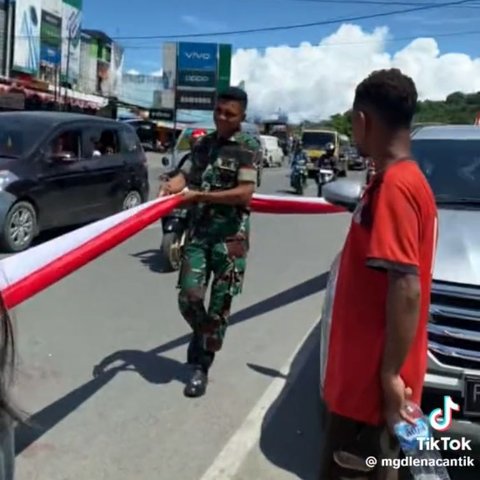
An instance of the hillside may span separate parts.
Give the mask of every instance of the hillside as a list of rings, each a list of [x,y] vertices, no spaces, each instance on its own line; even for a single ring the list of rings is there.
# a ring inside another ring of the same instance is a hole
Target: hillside
[[[456,124],[473,124],[478,113],[480,113],[480,92],[472,94],[465,94],[460,92],[456,92],[449,95],[445,101],[432,101],[428,100],[419,102],[416,115],[415,114],[414,123],[433,123]],[[327,121],[322,123],[323,126],[328,126],[333,128],[344,134],[351,136],[351,123],[348,111],[343,114],[337,114],[333,116]],[[307,123],[305,125],[313,126],[313,124]]]

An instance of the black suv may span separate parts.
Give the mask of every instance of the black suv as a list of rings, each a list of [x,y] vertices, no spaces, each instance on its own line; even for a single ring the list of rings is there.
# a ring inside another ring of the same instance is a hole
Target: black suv
[[[148,199],[149,187],[146,157],[134,128],[127,124],[99,117],[58,112],[0,112],[0,246],[3,251],[16,252],[26,249],[41,231],[54,228],[84,224],[141,204]]]

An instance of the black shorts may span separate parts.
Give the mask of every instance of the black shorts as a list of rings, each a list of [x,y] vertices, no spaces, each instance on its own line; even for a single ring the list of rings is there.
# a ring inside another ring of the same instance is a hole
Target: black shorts
[[[399,460],[402,456],[397,440],[391,435],[386,427],[379,427],[365,424],[324,410],[322,443],[319,480],[342,480],[346,479],[363,480],[408,480],[412,478],[407,469],[397,469],[387,466],[381,466],[381,459]],[[371,458],[377,459],[377,466],[370,466]]]

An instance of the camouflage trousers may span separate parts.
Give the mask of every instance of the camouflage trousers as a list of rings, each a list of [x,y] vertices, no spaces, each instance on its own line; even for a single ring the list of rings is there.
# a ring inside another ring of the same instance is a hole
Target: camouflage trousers
[[[185,245],[178,286],[180,290],[178,298],[180,312],[191,327],[201,349],[206,352],[215,353],[221,349],[227,328],[233,297],[241,293],[246,265],[246,259],[249,247],[247,234],[240,233],[235,236],[219,242],[206,238],[193,238]],[[205,296],[212,274],[213,278],[211,285],[210,302],[207,310],[205,306]]]

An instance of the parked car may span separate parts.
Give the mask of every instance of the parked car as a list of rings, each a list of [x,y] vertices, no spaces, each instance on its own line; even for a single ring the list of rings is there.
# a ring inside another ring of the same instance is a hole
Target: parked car
[[[158,151],[160,142],[158,141],[157,125],[155,122],[147,120],[135,119],[124,120],[124,122],[130,125],[135,129],[143,148],[153,151]]]
[[[100,219],[125,209],[135,207],[148,199],[149,187],[146,157],[134,128],[127,124],[94,116],[57,112],[0,112],[0,244],[3,250],[17,252],[28,248],[39,233],[49,229],[86,223]]]
[[[278,138],[275,136],[261,135],[260,137],[263,154],[263,158],[264,166],[270,167],[275,166],[282,166],[284,154]]]
[[[344,148],[342,154],[344,155],[347,165],[350,170],[364,170],[366,167],[366,163],[364,158],[360,155],[355,147],[350,146]]]
[[[428,328],[428,372],[425,379],[425,402],[436,407],[443,407],[443,395],[450,395],[461,408],[448,431],[448,436],[465,437],[472,440],[471,445],[475,452],[480,452],[480,221],[480,129],[476,126],[430,126],[417,128],[412,134],[412,153],[429,182],[436,198],[439,218],[439,230],[431,296],[430,317]],[[361,188],[352,181],[344,180],[324,186],[324,197],[327,201],[345,206],[351,210],[355,208]],[[325,324],[324,331],[329,329]]]

